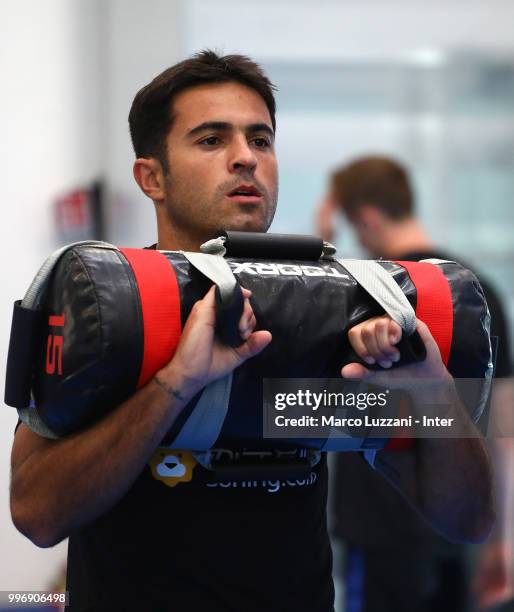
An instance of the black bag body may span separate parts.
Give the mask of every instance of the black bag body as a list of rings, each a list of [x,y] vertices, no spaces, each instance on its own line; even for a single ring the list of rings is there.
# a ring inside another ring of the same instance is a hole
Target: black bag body
[[[181,253],[139,249],[121,249],[102,243],[84,243],[64,249],[47,274],[36,299],[15,304],[6,386],[6,403],[33,414],[52,432],[61,437],[91,425],[134,393],[171,359],[193,304],[205,294],[213,283]],[[179,440],[194,450],[206,450],[216,445],[241,448],[300,444],[312,448],[323,448],[323,440],[263,440],[263,378],[339,378],[341,366],[357,359],[346,337],[350,327],[385,311],[337,260],[278,260],[230,258],[225,259],[239,284],[250,289],[258,329],[268,329],[274,338],[264,351],[235,370],[229,382],[225,381],[224,394],[230,393],[222,414],[214,419],[214,431],[205,432],[205,420],[218,413],[216,404],[195,417],[203,393],[198,394],[184,409],[165,439],[170,443]],[[415,264],[436,267],[450,298],[451,333],[446,356],[448,368],[453,377],[487,379],[491,373],[491,352],[488,308],[478,280],[470,271],[453,262]],[[418,302],[417,288],[403,264],[380,260],[379,264],[394,280],[415,310]],[[193,435],[195,420],[204,422],[202,434]],[[386,441],[376,440],[369,445],[380,448]],[[339,450],[346,449],[342,439]]]

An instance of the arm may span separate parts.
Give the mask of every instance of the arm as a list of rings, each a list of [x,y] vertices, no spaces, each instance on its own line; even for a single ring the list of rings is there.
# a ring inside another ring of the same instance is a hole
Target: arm
[[[513,437],[514,427],[514,417],[512,409],[514,405],[514,377],[494,379],[491,406],[488,447],[491,454],[494,472],[496,503],[498,517],[493,531],[487,542],[480,548],[477,565],[474,569],[473,588],[480,609],[495,606],[514,598],[514,441]]]
[[[246,342],[235,350],[221,345],[214,338],[215,310],[214,288],[195,305],[187,321],[175,355],[167,365],[157,373],[154,379],[92,427],[61,440],[48,440],[34,434],[23,424],[18,428],[12,450],[11,513],[16,527],[36,544],[43,547],[54,545],[75,530],[99,516],[113,506],[128,490],[146,464],[154,450],[188,401],[208,383],[227,374],[239,365],[262,350],[271,341],[271,335],[265,331],[253,332],[256,322],[249,302],[250,292],[244,289],[245,307],[240,323],[240,332]]]
[[[394,345],[401,339],[401,328],[388,317],[375,317],[353,328],[349,333],[349,340],[357,354],[369,364],[377,362],[384,370],[372,371],[355,362],[342,368],[342,376],[349,378],[364,379],[391,387],[400,387],[407,381],[412,381],[415,392],[412,396],[414,411],[427,404],[440,403],[451,404],[453,413],[469,436],[449,439],[417,438],[413,449],[400,451],[380,451],[374,465],[440,533],[449,539],[456,541],[480,541],[487,537],[494,520],[491,469],[485,445],[460,402],[453,380],[442,362],[439,350],[426,325],[419,320],[417,327],[427,350],[427,357],[423,362],[388,370],[400,355]],[[424,378],[430,384],[423,384]]]

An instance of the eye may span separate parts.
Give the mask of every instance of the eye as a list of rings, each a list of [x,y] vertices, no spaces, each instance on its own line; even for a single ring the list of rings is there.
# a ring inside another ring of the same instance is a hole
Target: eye
[[[258,148],[267,148],[271,146],[270,142],[267,138],[263,137],[256,137],[258,138],[254,138],[251,142]]]
[[[219,136],[209,136],[199,141],[200,144],[210,146],[215,146],[221,143]]]

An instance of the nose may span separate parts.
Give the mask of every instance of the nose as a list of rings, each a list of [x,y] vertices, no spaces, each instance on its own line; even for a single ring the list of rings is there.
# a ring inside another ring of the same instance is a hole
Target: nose
[[[252,171],[254,170],[257,164],[257,159],[254,151],[243,134],[234,138],[232,145],[230,148],[229,169],[231,172]]]

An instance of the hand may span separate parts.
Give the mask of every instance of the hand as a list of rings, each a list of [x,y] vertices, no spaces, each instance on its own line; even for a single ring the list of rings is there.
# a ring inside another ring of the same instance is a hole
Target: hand
[[[177,390],[182,398],[189,399],[209,383],[226,375],[247,360],[262,351],[271,342],[271,332],[262,330],[254,332],[256,321],[250,302],[251,291],[243,288],[244,308],[239,324],[239,331],[245,342],[237,348],[231,348],[220,343],[215,336],[216,307],[215,302],[215,286],[213,285],[204,298],[195,303],[185,324],[181,338],[174,356],[167,366],[159,372],[160,379],[166,381],[169,386]]]
[[[440,380],[447,383],[451,378],[443,363],[439,349],[426,324],[417,319],[416,328],[425,345],[427,355],[424,361],[403,366],[389,370],[394,362],[398,361],[400,357],[399,352],[395,345],[399,342],[402,336],[402,328],[386,314],[378,317],[374,317],[357,325],[349,330],[348,337],[350,344],[359,357],[368,364],[378,364],[384,370],[370,370],[361,364],[357,363],[346,364],[341,371],[343,378],[364,379],[393,386],[398,382],[403,389],[409,380],[419,381],[421,379]]]
[[[478,563],[473,581],[473,590],[477,599],[479,609],[484,609],[501,604],[514,598],[514,578],[512,574],[513,568],[512,562],[513,562],[510,546],[505,542],[497,541],[486,544],[481,548]]]

